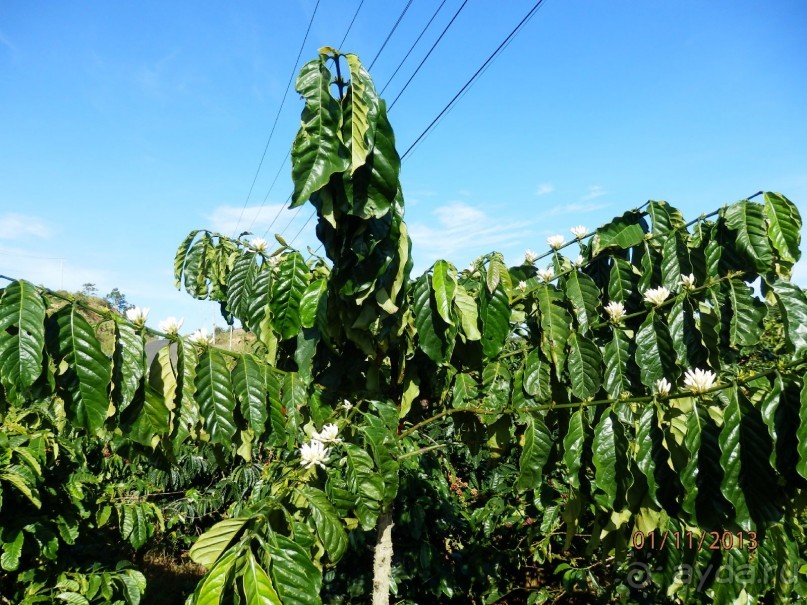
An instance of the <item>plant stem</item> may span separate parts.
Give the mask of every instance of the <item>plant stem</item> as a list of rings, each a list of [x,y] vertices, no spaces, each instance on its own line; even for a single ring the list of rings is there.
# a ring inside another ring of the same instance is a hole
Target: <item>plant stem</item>
[[[380,515],[377,531],[377,541],[375,549],[373,568],[373,592],[372,605],[389,605],[389,588],[393,550],[392,535],[393,520],[392,513],[392,505]]]

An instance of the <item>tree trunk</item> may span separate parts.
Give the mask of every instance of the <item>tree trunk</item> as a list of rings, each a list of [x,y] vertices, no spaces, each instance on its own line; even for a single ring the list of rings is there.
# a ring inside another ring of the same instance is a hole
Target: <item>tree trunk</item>
[[[373,594],[372,605],[389,605],[389,588],[393,550],[392,535],[393,520],[391,504],[388,509],[380,515],[377,533],[377,543],[375,549],[373,571]]]

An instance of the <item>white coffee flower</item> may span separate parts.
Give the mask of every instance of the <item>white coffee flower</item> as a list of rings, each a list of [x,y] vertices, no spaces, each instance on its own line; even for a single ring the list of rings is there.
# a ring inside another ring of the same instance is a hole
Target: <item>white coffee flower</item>
[[[271,256],[269,259],[270,264],[274,267],[278,266],[282,261],[283,259],[281,255],[274,255],[276,256]]]
[[[351,404],[346,398],[342,403],[342,407],[347,411],[351,410],[353,408],[353,404]]]
[[[302,445],[300,449],[301,457],[301,465],[305,468],[310,468],[316,465],[318,465],[325,470],[325,463],[330,452],[330,448],[326,448],[321,441],[313,440],[310,443]]]
[[[188,336],[188,341],[199,344],[209,344],[213,342],[213,338],[207,332],[206,327],[202,327],[194,332]]]
[[[538,254],[532,250],[531,249],[527,249],[526,251],[525,249],[525,258],[524,262],[528,264],[533,264],[538,258]]]
[[[575,262],[575,266],[581,267],[585,264],[585,260],[583,256],[582,255],[578,255],[576,260]]]
[[[693,273],[691,273],[688,275],[681,274],[681,281],[678,283],[686,290],[693,290],[696,286],[695,281],[695,277]]]
[[[626,314],[626,310],[623,303],[618,301],[610,301],[604,308],[613,322],[619,323]]]
[[[314,432],[312,436],[312,440],[324,443],[338,443],[342,441],[338,436],[338,428],[336,424],[331,423],[324,426],[321,432]]]
[[[126,310],[125,313],[126,318],[131,322],[139,326],[143,326],[145,324],[150,308],[144,307],[138,307],[134,307]]]
[[[696,370],[687,370],[684,376],[684,385],[689,388],[692,392],[697,394],[702,393],[710,389],[715,385],[717,376],[712,371],[708,370],[694,369]]]
[[[267,249],[268,243],[265,239],[260,237],[255,237],[251,242],[254,249],[259,252],[265,252]]]
[[[668,396],[671,390],[671,385],[665,377],[661,379],[657,380],[655,384],[657,393],[662,396]]]
[[[551,236],[546,239],[547,243],[552,249],[556,250],[562,247],[565,243],[565,239],[561,234],[557,234]]]
[[[670,292],[667,288],[661,286],[654,289],[649,289],[645,292],[644,296],[644,300],[652,304],[657,306],[662,304],[669,296]]]
[[[521,291],[525,291],[527,287],[527,285],[525,281],[522,280],[518,282],[517,289]]]
[[[588,232],[587,226],[582,225],[577,226],[570,229],[571,233],[578,239],[584,237]]]
[[[158,325],[160,330],[170,335],[176,335],[184,322],[184,319],[178,319],[172,316],[170,316],[164,320],[160,321]]]
[[[551,281],[554,277],[554,269],[550,266],[545,269],[539,269],[537,272],[538,277],[547,282]]]

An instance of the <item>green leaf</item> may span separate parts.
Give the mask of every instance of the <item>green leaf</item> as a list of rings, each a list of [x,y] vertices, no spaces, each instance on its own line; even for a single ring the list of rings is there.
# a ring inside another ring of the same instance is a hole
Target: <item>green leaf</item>
[[[195,596],[194,605],[219,605],[226,594],[231,581],[230,577],[239,553],[237,549],[233,549],[224,555],[209,571],[198,586],[194,595]]]
[[[270,305],[272,313],[272,325],[274,329],[280,336],[282,341],[296,336],[301,326],[300,309],[300,303],[307,286],[307,267],[304,259],[298,251],[286,256],[280,265],[279,270],[271,286],[272,292]]]
[[[232,269],[227,276],[227,308],[231,314],[243,321],[247,307],[249,293],[253,287],[254,280],[258,269],[256,260],[258,255],[251,251],[245,251],[235,261]]]
[[[208,264],[207,258],[209,250],[213,247],[212,239],[206,231],[188,250],[183,270],[184,284],[186,291],[195,298],[200,299],[206,299],[209,295],[209,289],[206,271]]]
[[[107,391],[111,376],[110,360],[104,353],[93,329],[80,313],[75,305],[67,305],[58,311],[49,318],[46,331],[48,338],[48,348],[57,365],[63,361],[67,364],[65,372],[57,376],[57,384],[70,420],[77,425],[93,432],[104,424],[109,406],[109,400]]]
[[[413,310],[418,339],[418,345],[431,360],[439,364],[445,362],[447,346],[442,337],[437,331],[440,321],[436,315],[431,298],[430,275],[424,274],[415,283],[413,290]]]
[[[268,331],[268,314],[270,303],[272,287],[272,273],[266,262],[254,277],[251,290],[245,304],[245,314],[243,321],[246,328],[256,334],[261,342],[265,344],[270,335],[264,333],[263,327],[266,326],[266,331]]]
[[[613,263],[611,267],[608,286],[608,294],[609,300],[623,302],[627,307],[629,300],[637,298],[639,276],[631,263],[624,259],[617,257],[612,257]]]
[[[327,290],[327,282],[323,277],[310,283],[303,294],[300,303],[300,315],[302,328],[311,328],[315,325],[320,304],[326,304],[325,294]]]
[[[582,334],[586,334],[592,326],[598,323],[601,319],[598,309],[600,293],[593,279],[580,271],[575,270],[565,276],[563,280],[563,286],[567,296],[571,302]]]
[[[607,224],[598,229],[592,243],[592,257],[609,248],[617,248],[626,249],[636,245],[642,241],[647,228],[641,212],[632,210],[624,213],[621,217],[617,217]]]
[[[442,260],[438,260],[434,265],[432,281],[432,287],[434,292],[437,311],[443,320],[449,325],[453,325],[452,308],[456,286],[456,270],[449,262]]]
[[[662,259],[661,267],[662,285],[672,291],[676,291],[681,280],[681,275],[689,275],[693,269],[687,244],[680,232],[677,231],[668,233],[664,240],[661,251]]]
[[[197,426],[199,422],[199,408],[195,398],[195,381],[198,358],[195,345],[180,337],[177,341],[177,360],[178,364],[177,377],[177,404],[179,408],[177,415],[176,432],[172,440],[175,449],[189,436],[197,438]]]
[[[263,569],[255,558],[251,550],[248,550],[245,558],[245,562],[243,570],[243,584],[247,605],[283,605],[277,593],[267,572]]]
[[[772,255],[768,240],[764,214],[762,205],[751,202],[747,200],[743,200],[728,207],[724,212],[727,227],[731,230],[736,232],[736,240],[738,248],[746,255],[758,271],[763,272],[771,269]]]
[[[600,390],[600,377],[602,373],[602,360],[599,350],[595,344],[586,337],[573,332],[570,337],[567,369],[571,382],[573,394],[580,399],[585,400],[593,397]]]
[[[78,593],[70,591],[66,591],[60,593],[56,595],[56,598],[63,601],[69,605],[90,605],[89,601],[85,597]]]
[[[0,472],[0,480],[5,481],[11,484],[31,502],[37,509],[41,507],[41,501],[39,497],[39,493],[36,488],[37,480],[30,468],[26,466],[15,464],[6,465]]]
[[[549,362],[545,360],[539,348],[535,348],[526,356],[523,380],[523,388],[526,393],[542,402],[546,402],[551,400],[551,390],[550,367]]]
[[[540,490],[542,482],[542,471],[548,460],[552,447],[552,437],[542,418],[534,414],[528,415],[524,436],[524,444],[519,461],[519,475],[516,485],[517,491],[525,491],[531,489]]]
[[[483,415],[480,420],[487,424],[492,424],[497,420],[507,407],[510,400],[511,381],[512,377],[506,364],[502,361],[491,361],[485,367],[482,374],[483,397],[481,405],[484,409],[496,413]]]
[[[7,571],[15,571],[18,569],[24,540],[24,533],[20,530],[15,530],[7,529],[7,537],[2,546],[2,556],[0,556],[0,567]]]
[[[632,382],[630,377],[631,349],[631,341],[622,329],[614,328],[611,340],[604,346],[604,358],[605,364],[604,387],[610,398],[616,399],[623,393],[631,393]]]
[[[129,505],[124,505],[123,512],[123,521],[121,525],[121,537],[128,541],[136,551],[145,544],[153,531],[149,521],[146,517],[144,507],[149,505],[142,503],[136,503]]]
[[[483,329],[481,339],[483,354],[489,359],[496,357],[500,352],[510,332],[510,314],[509,297],[504,285],[500,281],[492,293],[486,290],[480,293],[480,317]]]
[[[249,354],[242,354],[237,360],[232,376],[235,394],[240,404],[241,414],[257,437],[262,435],[267,417],[267,397],[265,380],[262,369],[255,357]]]
[[[568,470],[568,479],[569,485],[577,490],[580,490],[580,479],[579,474],[583,464],[583,455],[586,438],[586,419],[582,409],[578,409],[573,412],[569,420],[568,428],[563,440],[563,446],[564,450],[563,459],[565,465]]]
[[[272,560],[270,572],[283,605],[320,605],[321,573],[314,565],[310,559],[308,553],[302,547],[285,536],[274,533],[267,545]]]
[[[642,410],[637,427],[636,440],[638,451],[636,458],[637,465],[646,478],[650,497],[659,507],[663,508],[658,493],[665,483],[670,483],[674,480],[669,464],[670,456],[664,444],[664,436],[659,424],[660,414],[656,404],[646,404]]]
[[[655,310],[651,310],[637,332],[636,337],[636,362],[640,369],[641,382],[652,390],[657,380],[665,378],[674,385],[677,380],[680,372],[675,363],[675,353],[666,324],[658,315]]]
[[[797,433],[798,443],[798,460],[796,470],[803,478],[807,478],[807,381],[805,381],[802,386],[800,393],[799,424],[799,428]]]
[[[676,231],[684,228],[686,223],[680,211],[670,205],[664,201],[649,201],[647,208],[648,213],[651,218],[651,232],[655,238],[665,234],[671,231]]]
[[[485,274],[486,284],[488,293],[493,294],[500,284],[504,286],[505,293],[509,295],[512,286],[508,270],[502,259],[500,254],[496,253],[490,261]]]
[[[347,548],[348,541],[346,532],[335,509],[323,491],[314,487],[306,485],[299,488],[299,492],[303,495],[308,503],[317,533],[327,552],[331,562],[335,563],[341,559]]]
[[[232,518],[223,520],[217,523],[201,536],[197,540],[189,551],[189,557],[196,563],[208,568],[212,567],[222,554],[232,542],[245,524],[250,520],[247,518]]]
[[[115,348],[113,356],[113,399],[119,413],[123,411],[132,401],[145,373],[145,350],[143,338],[130,324],[116,323],[115,330]]]
[[[40,294],[33,285],[25,281],[13,281],[3,290],[0,302],[0,381],[5,389],[8,399],[12,401],[22,398],[20,394],[32,386],[42,372],[43,350],[45,339],[45,305]]]
[[[610,408],[604,412],[594,430],[594,436],[592,448],[593,454],[592,458],[595,469],[595,484],[598,490],[594,492],[594,501],[605,510],[619,510],[621,502],[625,500],[627,488],[630,482],[627,465],[628,444],[623,426],[612,409]]]
[[[800,235],[802,223],[798,208],[789,200],[781,194],[766,192],[764,196],[764,214],[768,221],[768,236],[773,246],[779,253],[780,258],[786,261],[795,262],[800,259]]]
[[[554,302],[561,300],[561,296],[554,287],[543,284],[538,287],[536,292],[541,316],[540,321],[542,330],[541,335],[541,348],[547,358],[551,359],[559,378],[562,369],[565,365],[566,355],[566,347],[571,331],[571,318],[566,310]]]
[[[463,286],[458,284],[454,292],[454,304],[460,319],[462,331],[467,340],[474,341],[482,339],[478,327],[478,311],[476,302]]]
[[[747,346],[753,346],[758,343],[762,332],[762,321],[767,313],[767,309],[764,303],[754,296],[753,291],[746,283],[738,279],[730,279],[728,283],[728,297],[731,308],[730,323],[730,343],[732,347]]]
[[[230,373],[227,368],[223,355],[216,350],[208,348],[202,354],[199,360],[195,381],[196,395],[201,415],[204,420],[205,430],[209,433],[211,442],[229,446],[236,431],[234,420],[235,399],[232,390]]]
[[[704,347],[701,333],[695,318],[695,312],[689,299],[679,297],[671,307],[668,319],[669,331],[673,347],[677,356],[679,366],[687,368],[705,367],[708,363],[708,352]]]
[[[466,407],[466,404],[474,401],[478,395],[478,390],[476,381],[470,374],[464,373],[457,373],[455,379],[452,394],[451,402],[453,407],[457,408]]]
[[[741,441],[741,430],[742,414],[736,390],[732,387],[728,398],[728,402],[723,415],[723,427],[720,433],[719,442],[721,452],[720,463],[724,473],[720,486],[724,496],[734,506],[735,516],[735,522],[746,531],[750,531],[754,526],[743,489],[741,477],[742,470],[742,448],[746,446]]]
[[[388,424],[380,416],[369,415],[365,416],[366,423],[361,430],[371,447],[374,461],[384,481],[384,497],[382,503],[385,507],[394,501],[399,488],[399,463],[392,455],[389,448],[394,447],[399,420],[398,410],[395,406],[389,405],[379,409],[380,404],[374,403],[377,409],[386,411]]]
[[[372,79],[355,54],[350,53],[345,55],[350,73],[349,89],[350,134],[348,146],[351,151],[351,173],[355,172],[358,168],[365,164],[371,145],[375,138],[375,130],[378,108],[378,99]]]
[[[175,288],[180,289],[182,281],[184,267],[186,263],[188,252],[194,239],[201,230],[192,230],[179,246],[175,255],[174,266]]]
[[[169,432],[171,413],[162,394],[157,391],[148,383],[144,390],[144,396],[140,404],[133,404],[126,410],[126,414],[121,423],[129,438],[136,442],[149,447],[156,447],[161,436]]]
[[[773,289],[785,328],[785,332],[788,348],[798,356],[802,356],[807,350],[807,296],[797,284],[777,280],[773,285]]]
[[[347,480],[350,491],[357,495],[356,513],[363,528],[367,531],[374,527],[380,510],[380,504],[384,497],[384,479],[373,470],[373,462],[369,454],[357,446],[346,442],[344,446],[347,457]]]
[[[291,208],[299,206],[309,199],[311,195],[326,185],[333,174],[346,171],[351,165],[346,148],[338,135],[341,118],[341,111],[338,103],[330,93],[332,75],[325,65],[325,57],[321,56],[303,66],[294,87],[305,99],[305,107],[301,119],[301,125],[292,147],[292,176],[294,183]]]

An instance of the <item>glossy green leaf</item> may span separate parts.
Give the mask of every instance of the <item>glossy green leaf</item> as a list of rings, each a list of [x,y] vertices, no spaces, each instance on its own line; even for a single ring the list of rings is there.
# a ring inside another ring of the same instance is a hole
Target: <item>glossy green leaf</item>
[[[161,437],[169,432],[171,413],[164,396],[148,383],[144,390],[142,405],[132,405],[125,411],[130,418],[123,422],[122,426],[129,438],[136,442],[149,447],[156,447]]]
[[[552,437],[542,418],[534,413],[528,416],[524,434],[524,443],[519,462],[519,475],[516,485],[517,491],[525,491],[531,489],[537,490],[541,488],[543,469],[549,458],[552,447]]]
[[[639,276],[630,262],[621,258],[613,257],[608,285],[608,300],[624,302],[627,306],[629,300],[636,298],[636,292],[638,292],[638,282]]]
[[[349,87],[350,91],[350,102],[349,107],[351,127],[348,146],[351,152],[351,172],[355,172],[360,167],[365,164],[371,145],[375,138],[375,130],[378,108],[378,99],[372,79],[355,54],[345,54],[350,73]]]
[[[541,348],[546,357],[551,360],[558,374],[564,369],[566,358],[566,347],[571,331],[571,318],[566,309],[556,303],[563,299],[558,292],[552,286],[540,285],[536,292],[540,310],[541,338]]]
[[[586,419],[582,409],[578,409],[573,412],[570,417],[567,431],[563,439],[563,461],[568,471],[567,478],[570,486],[578,490],[580,489],[580,470],[583,465],[583,454],[585,446],[586,436]]]
[[[640,369],[641,382],[652,390],[656,381],[665,378],[673,385],[681,373],[675,364],[675,355],[668,329],[664,320],[652,309],[637,332],[636,337],[636,362]]]
[[[758,271],[762,272],[771,269],[772,256],[767,235],[763,205],[744,200],[731,205],[725,210],[724,215],[727,227],[735,233],[738,248],[746,255]]]
[[[250,292],[253,288],[254,280],[258,270],[257,260],[258,255],[250,251],[245,251],[235,261],[232,269],[227,276],[227,308],[231,314],[243,321],[245,316]]]
[[[81,314],[75,305],[67,305],[49,317],[47,331],[49,352],[58,364],[63,360],[68,364],[63,374],[57,376],[57,383],[69,417],[73,423],[90,431],[94,431],[103,426],[109,406],[108,387],[111,377],[111,364],[109,359],[103,352],[93,328]]]
[[[602,315],[598,312],[600,292],[593,279],[584,273],[575,270],[565,276],[563,282],[563,286],[567,296],[572,304],[582,334],[586,334],[592,326],[600,322]]]
[[[483,396],[481,404],[485,409],[496,413],[483,415],[480,420],[489,425],[496,421],[509,404],[512,376],[505,362],[501,361],[492,361],[487,364],[482,373],[482,386]]]
[[[217,523],[201,536],[197,540],[191,548],[188,554],[192,561],[207,568],[211,568],[233,541],[242,528],[250,520],[246,518],[229,518]]]
[[[742,414],[736,389],[729,389],[728,402],[723,415],[723,427],[720,433],[719,443],[721,452],[720,464],[724,472],[723,479],[720,486],[724,495],[734,508],[735,514],[735,522],[746,531],[753,529],[754,525],[743,488],[741,477],[743,471],[742,464],[742,449],[747,445],[741,442],[741,430]]]
[[[766,192],[764,196],[764,214],[768,222],[768,237],[781,258],[786,261],[795,262],[800,259],[800,235],[802,223],[798,208],[784,196],[776,193]]]
[[[438,260],[434,266],[432,280],[432,285],[437,311],[445,323],[453,325],[452,310],[452,305],[456,288],[456,270],[449,262],[442,260]]]
[[[184,268],[187,260],[187,256],[194,239],[201,230],[192,230],[179,246],[175,255],[174,264],[174,268],[175,288],[180,289],[184,272]]]
[[[481,339],[481,334],[478,328],[478,324],[479,316],[476,302],[463,286],[458,284],[455,289],[454,294],[454,304],[460,320],[462,331],[467,340],[474,341]]]
[[[195,379],[196,397],[201,415],[204,420],[205,429],[210,436],[211,442],[229,446],[236,431],[234,416],[235,400],[232,390],[231,377],[222,354],[214,349],[206,349],[200,357]]]
[[[267,573],[255,558],[251,550],[248,550],[245,556],[245,560],[243,570],[243,586],[247,605],[283,605],[273,585],[271,579]]]
[[[510,313],[509,298],[504,285],[500,281],[492,293],[486,290],[480,293],[480,304],[479,315],[482,325],[482,336],[481,340],[483,353],[488,359],[492,359],[500,353],[510,331]]]
[[[807,381],[804,381],[800,393],[799,426],[797,434],[798,442],[798,461],[796,469],[800,476],[807,479]]]
[[[249,354],[241,354],[237,360],[232,374],[233,388],[239,403],[241,413],[248,425],[254,432],[257,437],[262,434],[268,414],[267,409],[267,396],[264,372],[255,357]]]
[[[347,548],[348,543],[347,534],[337,512],[324,492],[314,487],[306,485],[299,488],[299,491],[307,501],[318,536],[327,551],[330,561],[334,563],[341,559]]]
[[[195,594],[194,605],[219,605],[228,592],[234,565],[239,554],[237,550],[233,549],[218,560],[214,566],[207,573],[197,588]]]
[[[672,345],[676,354],[679,366],[686,368],[706,367],[708,361],[708,353],[704,346],[702,336],[696,320],[695,311],[689,299],[679,297],[670,309],[668,320],[669,333],[672,340]]]
[[[145,350],[143,338],[130,324],[116,323],[115,330],[115,348],[113,356],[113,400],[119,413],[131,403],[145,373]]]
[[[325,296],[327,289],[327,282],[323,277],[310,283],[305,290],[300,301],[300,316],[302,328],[311,328],[315,325],[320,305],[326,303]]]
[[[198,361],[198,355],[194,344],[180,337],[177,341],[177,360],[178,364],[177,377],[177,404],[179,408],[177,413],[176,432],[172,439],[172,443],[176,449],[187,437],[197,438],[197,430],[200,418],[198,404],[195,398],[196,385],[195,387],[196,368]]]
[[[206,299],[209,295],[209,287],[206,272],[207,264],[207,255],[209,250],[212,246],[212,240],[209,234],[205,232],[200,238],[193,243],[187,253],[183,270],[184,286],[186,291],[195,298],[200,299]]]
[[[283,605],[320,605],[321,573],[314,565],[305,549],[285,536],[275,533],[267,544],[271,560],[271,567],[270,574]]]
[[[646,231],[646,225],[641,212],[631,210],[618,217],[614,218],[611,222],[598,229],[592,243],[592,255],[595,256],[606,249],[613,248],[627,249],[641,242]]]
[[[292,176],[294,184],[291,207],[298,207],[308,200],[311,195],[326,185],[334,173],[343,172],[351,166],[348,152],[338,135],[341,117],[341,111],[338,103],[330,93],[332,75],[325,65],[325,56],[320,57],[304,65],[294,87],[305,99],[305,107],[301,119],[301,125],[291,150],[292,164]]]
[[[662,260],[661,267],[662,285],[672,291],[678,290],[682,275],[689,275],[692,271],[692,265],[688,248],[687,243],[680,232],[676,231],[667,234],[664,239],[661,252]]]
[[[399,463],[393,456],[391,450],[395,442],[399,420],[399,415],[396,407],[390,405],[378,409],[386,411],[388,424],[379,416],[370,415],[366,416],[366,424],[362,429],[366,442],[370,445],[374,461],[384,481],[384,496],[382,504],[385,508],[394,501],[399,488]],[[374,406],[380,406],[377,402]]]
[[[455,377],[451,400],[453,407],[465,407],[466,404],[474,402],[478,395],[478,389],[476,380],[470,374],[464,373],[457,373]]]
[[[619,510],[620,501],[624,501],[627,487],[630,482],[627,465],[628,444],[623,426],[613,411],[609,407],[602,415],[599,422],[595,427],[592,448],[592,458],[595,469],[595,482],[597,489],[594,493],[594,499],[597,504],[606,510]]]
[[[45,342],[45,305],[40,294],[33,285],[25,281],[13,281],[3,289],[0,301],[0,380],[10,400],[14,401],[21,398],[22,392],[30,388],[42,372],[43,350]]]
[[[669,464],[670,456],[664,444],[664,437],[659,422],[659,411],[655,404],[645,404],[640,415],[636,435],[636,442],[638,446],[638,452],[636,456],[637,465],[644,475],[647,481],[649,494],[651,498],[658,506],[662,506],[659,497],[660,486],[658,482],[673,481]]]
[[[380,510],[380,504],[384,497],[384,479],[374,471],[372,458],[363,450],[357,446],[346,442],[344,446],[347,457],[347,482],[350,491],[357,495],[356,513],[363,528],[368,531],[374,527]]]
[[[785,328],[785,332],[788,348],[797,355],[803,355],[807,350],[807,296],[799,286],[790,282],[776,281],[773,285],[773,289]]]
[[[730,344],[735,347],[742,346],[755,346],[759,341],[762,330],[762,321],[767,313],[767,309],[764,303],[754,296],[753,291],[746,283],[738,279],[728,280],[728,299],[731,306],[730,325],[729,331],[730,335]]]
[[[279,270],[271,286],[271,296],[272,326],[283,341],[296,336],[301,326],[300,303],[307,286],[307,267],[304,259],[298,251],[286,256],[280,265]]]
[[[526,393],[542,402],[548,402],[551,398],[551,389],[550,366],[549,362],[542,356],[540,349],[535,348],[526,356],[523,380],[523,388]]]
[[[602,360],[599,350],[594,342],[583,336],[573,332],[569,339],[569,349],[567,361],[567,369],[572,387],[572,391],[575,397],[584,400],[594,397],[600,388],[600,378],[602,374]]]
[[[439,319],[433,305],[431,294],[430,279],[429,275],[425,274],[415,282],[413,293],[413,309],[419,347],[436,363],[442,363],[445,359],[446,346],[442,336],[438,333]]]
[[[604,348],[604,360],[605,364],[604,387],[610,398],[618,398],[623,393],[631,393],[631,383],[629,367],[631,360],[631,341],[622,329],[613,329],[611,340],[607,342]]]
[[[20,530],[7,530],[7,537],[2,546],[2,554],[0,557],[0,567],[7,571],[15,571],[18,569],[24,540],[24,533]]]
[[[649,201],[647,208],[647,212],[651,219],[651,232],[655,238],[666,234],[671,231],[676,231],[684,228],[686,223],[681,212],[664,201]]]

